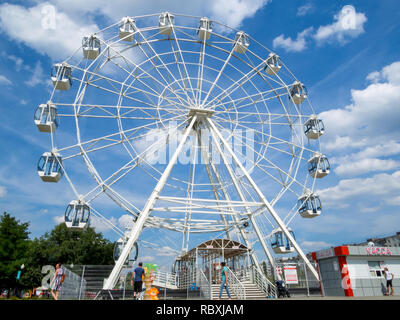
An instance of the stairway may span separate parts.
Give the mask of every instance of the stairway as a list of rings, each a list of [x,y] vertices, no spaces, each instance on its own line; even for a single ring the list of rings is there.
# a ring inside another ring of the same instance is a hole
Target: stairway
[[[265,293],[260,290],[256,285],[247,280],[242,282],[245,288],[246,294],[246,300],[263,300],[267,299]],[[213,284],[212,287],[212,298],[213,300],[218,299],[219,295],[220,288],[220,284]],[[225,289],[224,288],[223,293],[221,299],[228,299],[228,296]],[[232,299],[237,299],[236,295],[233,293],[231,287],[230,289],[230,294],[231,292]]]

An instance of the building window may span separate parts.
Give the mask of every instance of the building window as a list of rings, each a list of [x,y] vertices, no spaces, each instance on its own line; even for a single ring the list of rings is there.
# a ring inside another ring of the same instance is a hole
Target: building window
[[[377,278],[375,277],[381,277],[384,275],[384,271],[381,265],[383,265],[383,262],[377,261],[368,261],[368,264],[370,272],[371,277]]]

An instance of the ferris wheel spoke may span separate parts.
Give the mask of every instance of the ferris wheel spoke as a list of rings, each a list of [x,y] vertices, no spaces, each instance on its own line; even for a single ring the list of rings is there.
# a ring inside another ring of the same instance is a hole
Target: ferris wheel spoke
[[[107,135],[81,142],[77,144],[58,149],[58,152],[63,152],[68,151],[72,149],[78,148],[78,149],[86,147],[86,152],[91,152],[101,150],[105,148],[111,147],[128,141],[132,141],[146,137],[146,132],[141,135],[136,134],[141,130],[150,128],[156,124],[161,122],[161,120],[156,120],[151,123],[119,131],[112,134]],[[109,141],[110,143],[106,145],[100,147],[94,148],[97,144],[104,141]],[[172,121],[177,120],[185,116],[180,115],[173,117],[169,118],[168,121]],[[81,155],[81,151],[75,154],[62,159],[65,160]],[[126,139],[117,139],[116,137],[120,136],[122,131],[125,135]]]
[[[194,91],[189,73],[187,69],[187,65],[184,58],[176,33],[176,29],[175,26],[172,30],[174,35],[175,43],[178,49],[179,55],[183,65],[187,79],[189,83],[192,94],[192,99],[196,100],[195,92]],[[177,58],[176,60],[177,64],[179,70],[180,70],[179,65],[180,63]],[[184,79],[181,75],[181,79],[183,80]],[[171,40],[171,44],[172,46],[172,42]],[[186,87],[185,90],[186,92]]]
[[[167,82],[162,82],[145,70],[139,65],[135,63],[129,58],[124,56],[120,53],[114,48],[111,49],[115,51],[117,56],[122,56],[126,63],[130,63],[135,69],[131,71],[128,71],[117,63],[112,59],[110,61],[115,65],[132,77],[135,70],[140,70],[144,76],[148,78],[153,82],[153,86],[155,86],[157,90],[152,87],[152,85],[148,84],[143,81],[145,78],[136,75],[133,80],[137,80],[144,86],[148,89],[154,93],[152,94],[148,91],[140,90],[136,87],[133,87],[129,85],[124,84],[127,88],[137,90],[144,92],[155,97],[159,97],[159,92],[161,92],[160,86],[168,91],[172,94],[178,99],[179,103],[184,108],[187,104],[175,91],[170,88]],[[152,57],[147,56],[147,60],[144,61],[140,64],[144,64],[147,62],[151,61]],[[164,98],[167,100],[169,99]]]
[[[149,101],[149,102],[142,100],[141,100],[136,97],[132,97],[128,94],[124,94],[124,97],[130,100],[141,103],[147,106],[153,106],[154,109],[155,104],[153,100],[149,97],[157,98],[158,100],[159,94],[159,93],[150,86],[146,84],[145,83],[145,87],[150,90],[148,91],[135,87],[133,87],[122,82],[114,80],[114,82],[115,82],[121,86],[121,88],[125,86],[125,87],[133,89],[138,93],[141,93],[145,95]],[[100,85],[96,85],[94,81],[88,82],[88,84],[99,89],[108,91],[113,93],[117,95],[120,95],[120,90],[114,86],[111,87],[115,90],[113,90],[103,87]],[[167,96],[164,100],[169,101],[176,109],[176,101],[170,100]],[[103,78],[109,82],[110,82],[108,78],[99,75],[99,79],[103,79]],[[137,81],[141,82],[140,80]],[[75,79],[78,80],[80,79]]]
[[[138,30],[139,34],[147,45],[150,50],[153,54],[153,57],[157,58],[162,64],[165,69],[174,82],[177,83],[180,88],[184,93],[187,99],[187,100],[190,104],[194,104],[190,98],[187,93],[187,91],[182,88],[179,83],[178,81],[170,70],[165,64],[163,60],[160,56],[154,49],[141,32],[142,31]],[[155,65],[154,64],[154,68],[160,76],[164,81],[167,86],[168,82],[164,77],[157,66]],[[148,56],[144,49],[140,45],[139,47],[142,51],[144,55]],[[182,98],[181,103],[184,103],[184,100]]]
[[[249,152],[253,152],[260,157],[269,164],[272,168],[278,172],[281,178],[282,179],[278,179],[266,170],[265,170],[263,165],[258,162],[260,161],[255,161],[249,158],[246,158],[246,161],[250,161],[255,167],[257,167],[265,173],[269,175],[276,182],[277,182],[284,187],[289,189],[290,185],[294,182],[303,187],[305,186],[296,180],[291,174],[285,171],[275,164],[269,159],[265,157],[256,150],[246,142],[245,141],[241,141],[241,142]],[[250,138],[247,138],[254,143],[256,142]],[[283,151],[279,149],[275,149],[277,150],[282,152]],[[281,176],[287,177],[285,179]],[[291,155],[293,154],[287,153]],[[235,135],[235,133],[232,134]]]
[[[211,100],[206,104],[205,103],[205,107],[209,107],[215,100],[223,98],[234,93],[237,89],[242,87],[245,83],[258,74],[260,70],[255,69],[251,67],[251,70],[233,83],[226,89],[222,91],[222,92],[218,94]],[[232,56],[233,48],[229,56],[230,57]],[[258,66],[260,67],[263,65],[261,64]],[[226,63],[228,62],[227,60]]]
[[[217,111],[217,109],[229,104],[234,104],[236,110],[242,109],[249,106],[253,105],[255,103],[263,103],[268,102],[281,96],[286,96],[287,92],[285,91],[281,94],[278,93],[279,90],[285,90],[285,87],[281,86],[283,87],[279,87],[262,91],[258,91],[257,93],[247,95],[234,99],[230,98],[227,102],[221,102],[216,105],[215,112],[222,112],[229,111],[230,109]],[[239,104],[243,102],[247,102],[247,100],[251,100],[253,102],[241,105]],[[224,98],[228,97],[230,95],[226,95]],[[240,88],[236,88],[236,90]]]

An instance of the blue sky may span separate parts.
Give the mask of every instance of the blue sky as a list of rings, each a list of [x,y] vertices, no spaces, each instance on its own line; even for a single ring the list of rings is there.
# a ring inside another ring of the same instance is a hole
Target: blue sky
[[[49,75],[52,64],[68,57],[79,47],[82,35],[116,22],[123,16],[156,13],[167,10],[172,12],[206,16],[248,33],[251,37],[279,54],[285,63],[308,88],[311,104],[326,124],[326,133],[321,139],[322,150],[331,160],[333,171],[329,176],[318,181],[317,189],[324,207],[323,215],[311,221],[297,219],[292,227],[296,230],[296,237],[306,252],[344,243],[362,241],[371,236],[387,235],[399,231],[400,219],[398,212],[400,204],[400,67],[400,13],[398,1],[318,1],[314,0],[254,1],[122,1],[74,1],[50,0],[46,1],[25,1],[1,2],[0,7],[0,107],[3,117],[3,124],[0,128],[1,165],[0,170],[0,210],[10,212],[22,221],[30,221],[31,237],[36,237],[53,228],[63,214],[66,204],[74,197],[65,180],[57,184],[42,183],[35,170],[39,156],[50,147],[49,137],[39,133],[33,123],[33,113],[38,105],[47,101],[52,91]],[[40,24],[43,5],[53,5],[67,29],[44,30]],[[340,23],[340,13],[345,4],[355,7],[356,23],[352,30],[344,30]],[[137,189],[128,195],[143,206],[143,194]],[[98,226],[110,239],[115,240],[115,235]],[[122,214],[110,213],[116,223]],[[75,134],[71,125],[69,137]]]

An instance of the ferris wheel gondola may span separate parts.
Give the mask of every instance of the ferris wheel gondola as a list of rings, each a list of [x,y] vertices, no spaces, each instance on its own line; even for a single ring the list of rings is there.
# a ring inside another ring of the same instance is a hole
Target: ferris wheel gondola
[[[211,35],[212,29],[212,21],[205,17],[204,17],[200,19],[199,26],[197,30],[197,34],[201,40],[206,41],[204,40],[209,40]]]
[[[312,158],[308,160],[308,170],[310,174],[313,178],[322,178],[329,174],[330,172],[330,164],[328,159],[325,155],[319,154],[315,154]]]
[[[66,227],[74,231],[82,231],[89,226],[90,210],[89,206],[81,202],[73,199],[67,207],[64,216],[64,220]]]
[[[117,240],[117,241],[114,246],[113,254],[113,258],[115,262],[118,260],[127,242],[127,238],[122,237]],[[125,265],[133,265],[133,263],[137,260],[139,252],[139,248],[137,242],[135,242],[134,247],[134,248],[125,262]]]
[[[266,61],[266,66],[265,64],[264,70],[267,74],[272,75],[276,75],[282,67],[279,56],[273,53],[270,53]]]
[[[82,41],[83,54],[86,59],[93,60],[97,58],[99,56],[101,49],[100,39],[97,37],[93,35],[89,36],[85,36]]]
[[[248,37],[243,31],[239,31],[238,33],[237,31],[234,41],[234,51],[240,53],[245,53],[250,44],[249,41]]]
[[[40,158],[38,162],[37,169],[38,174],[42,181],[47,182],[58,182],[63,175],[62,164],[62,159],[60,154],[51,152],[45,152]]]
[[[51,79],[56,90],[69,90],[72,85],[72,70],[70,66],[69,66],[65,63],[58,63],[53,66],[51,72]]]
[[[34,121],[37,127],[40,132],[53,132],[57,129],[58,125],[57,112],[57,107],[50,101],[46,103],[48,104],[40,104],[36,110],[34,116]]]
[[[302,103],[307,97],[307,90],[305,86],[300,82],[299,81],[295,81],[292,85],[289,92],[289,97],[292,102],[297,105]]]
[[[136,30],[136,27],[135,20],[129,17],[124,17],[121,21],[119,28],[119,38],[124,41],[131,42],[133,41],[134,34]]]
[[[321,202],[318,195],[317,195],[313,193],[309,194],[310,193],[307,193],[303,195],[298,199],[298,211],[302,218],[314,218],[318,216],[322,213],[322,209]]]
[[[322,135],[324,134],[325,130],[325,128],[322,120],[317,118],[314,114],[305,122],[304,127],[304,131],[306,135],[309,139],[317,139]]]
[[[291,253],[295,251],[295,249],[293,245],[289,239],[283,232],[282,230],[278,229],[273,232],[271,239],[271,246],[276,254],[286,254]],[[294,233],[289,227],[288,230],[292,237],[295,239]]]
[[[170,36],[172,32],[174,24],[174,15],[171,14],[167,12],[163,13],[159,16],[159,32],[162,34]]]

